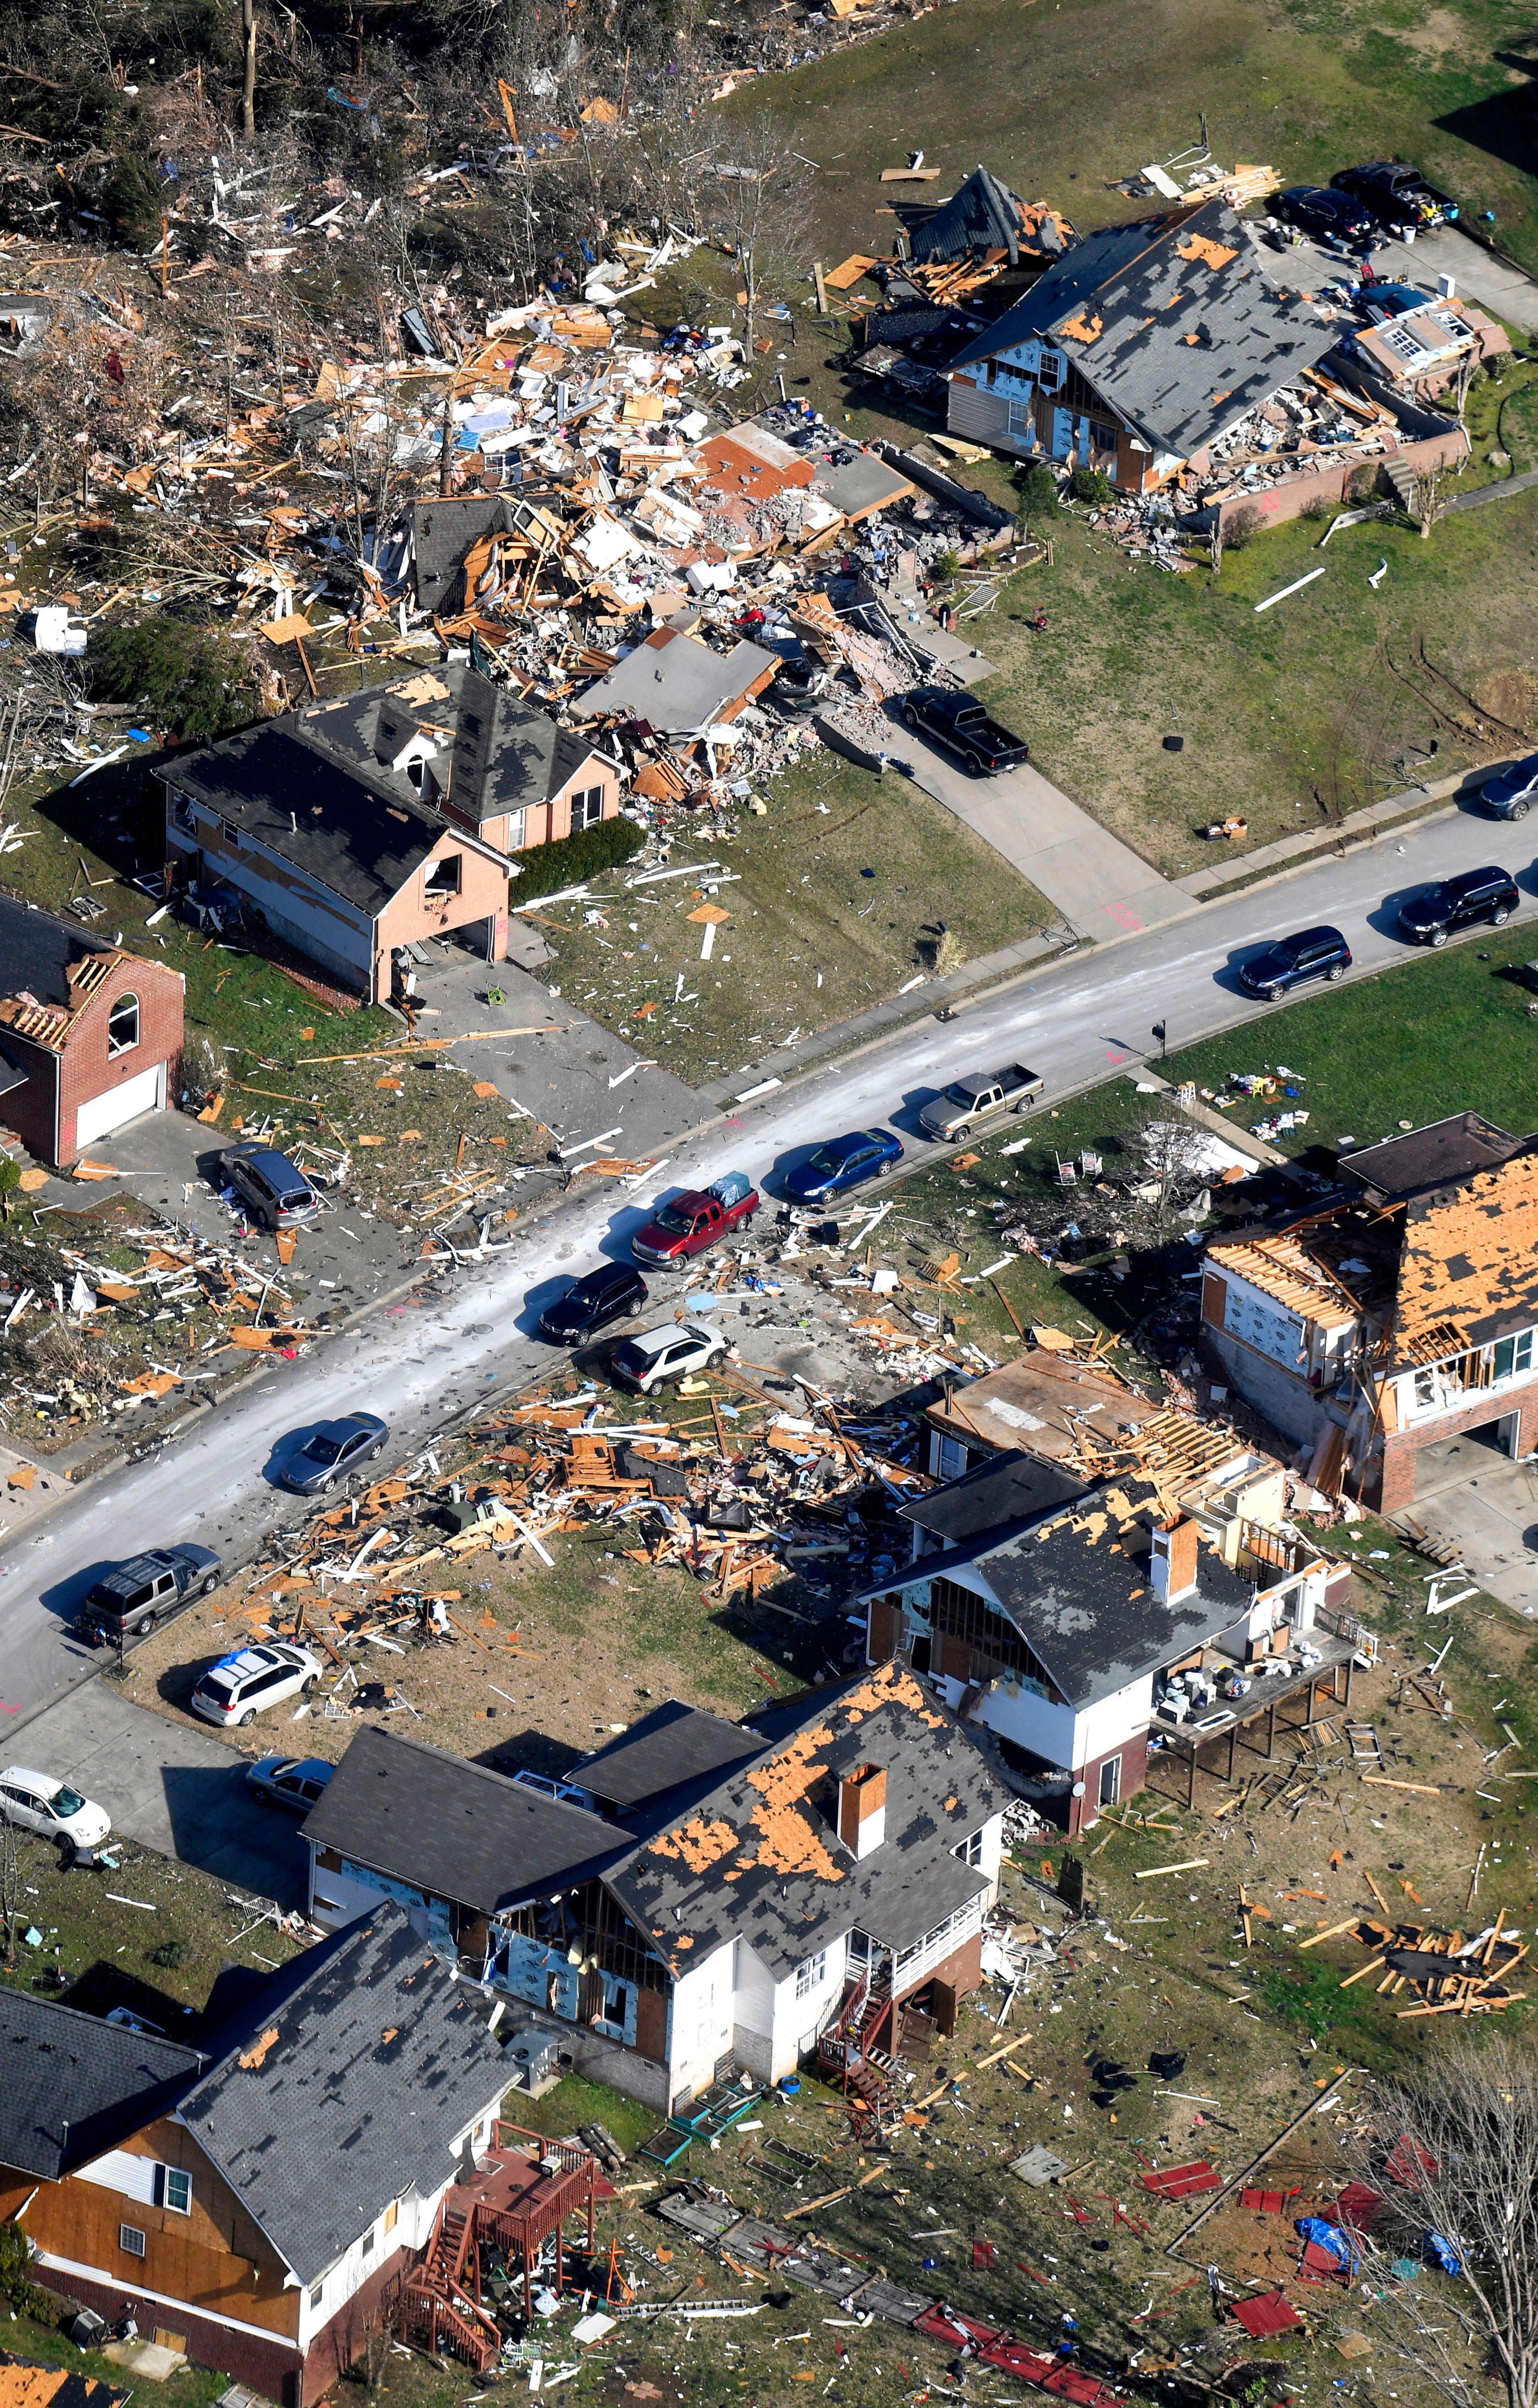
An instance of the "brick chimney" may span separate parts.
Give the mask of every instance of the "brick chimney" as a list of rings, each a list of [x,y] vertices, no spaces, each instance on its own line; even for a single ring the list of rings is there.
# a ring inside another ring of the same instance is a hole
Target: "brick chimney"
[[[887,1776],[885,1770],[866,1763],[841,1778],[839,1785],[839,1834],[857,1860],[862,1860],[884,1842]]]
[[[1169,1604],[1195,1592],[1198,1580],[1198,1525],[1190,1516],[1185,1516],[1153,1528],[1150,1580],[1155,1594]]]

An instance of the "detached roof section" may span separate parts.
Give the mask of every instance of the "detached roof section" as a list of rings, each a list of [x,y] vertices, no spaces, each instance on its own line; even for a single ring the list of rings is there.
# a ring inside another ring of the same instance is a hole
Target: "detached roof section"
[[[572,1769],[571,1782],[628,1813],[642,1810],[648,1803],[701,1780],[709,1786],[728,1768],[763,1752],[765,1743],[755,1733],[677,1699],[668,1699],[631,1726],[629,1729]]]
[[[922,263],[961,260],[977,253],[1004,251],[1013,267],[1024,253],[1055,259],[1078,239],[1071,225],[1043,201],[1028,205],[981,164],[957,192],[913,227],[910,244],[913,259]]]
[[[950,1542],[959,1544],[982,1535],[1039,1520],[1042,1515],[1086,1494],[1085,1481],[1024,1452],[1011,1451],[981,1463],[958,1480],[898,1508],[899,1516]]]
[[[1048,269],[1018,305],[959,352],[952,366],[964,366],[1032,338],[1051,340],[1133,430],[1159,452],[1186,459],[1330,351],[1341,334],[1303,294],[1272,284],[1248,233],[1228,204],[1215,197],[1194,208],[1090,236]]]
[[[0,2161],[23,2174],[52,2181],[108,2151],[166,2110],[208,2061],[192,2048],[132,2031],[41,1998],[7,1988],[0,1991]]]
[[[1529,1141],[1510,1134],[1473,1111],[1465,1111],[1370,1147],[1360,1148],[1340,1156],[1339,1169],[1348,1182],[1360,1183],[1373,1202],[1385,1203],[1464,1180],[1475,1172],[1500,1166]]]
[[[1254,1234],[1209,1244],[1205,1258],[1221,1269],[1234,1274],[1286,1310],[1327,1329],[1353,1326],[1362,1311],[1361,1302],[1330,1275],[1322,1261],[1308,1249],[1306,1230],[1301,1233]]]
[[[305,1840],[432,1895],[490,1915],[571,1881],[588,1878],[634,1844],[633,1833],[491,1770],[395,1734],[367,1727],[357,1733],[303,1827]]]
[[[780,663],[777,655],[743,639],[726,655],[666,625],[654,631],[620,664],[585,691],[580,701],[584,718],[615,711],[643,721],[662,734],[693,734],[731,706],[740,705],[770,678]]]
[[[789,1730],[785,1715],[775,1715],[776,1742],[637,1850],[607,1880],[607,1885],[676,1975],[736,1934],[745,1938],[770,1974],[780,1980],[833,1937],[856,1927],[897,1949],[910,1946],[986,1886],[985,1877],[963,1865],[952,1852],[1006,1802],[971,1738],[903,1666],[889,1662],[801,1705]],[[861,1764],[886,1771],[885,1838],[859,1863],[837,1835],[839,1778]]]
[[[506,2086],[506,2067],[484,2022],[396,1905],[386,1901],[370,1916],[283,1971],[231,2037],[224,2056],[182,2101],[180,2117],[235,2189],[302,2286],[319,2281],[387,2204],[413,2188],[429,2195],[453,2170],[454,2147]]]

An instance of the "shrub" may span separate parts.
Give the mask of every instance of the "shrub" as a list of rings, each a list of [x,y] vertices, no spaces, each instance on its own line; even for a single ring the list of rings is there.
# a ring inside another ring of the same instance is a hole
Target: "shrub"
[[[1228,520],[1224,527],[1223,538],[1225,548],[1241,550],[1253,540],[1264,524],[1263,513],[1255,505],[1246,505]]]
[[[1058,497],[1056,481],[1044,463],[1038,461],[1016,470],[1015,480],[1023,514],[1027,519],[1051,517],[1058,513]]]
[[[1322,494],[1315,496],[1305,505],[1300,513],[1300,517],[1311,522],[1319,523],[1329,519],[1332,515],[1334,505],[1330,499]]]
[[[588,880],[632,858],[645,844],[645,831],[633,820],[621,816],[597,824],[566,838],[531,849],[518,855],[523,874],[514,883],[514,898],[555,892]]]
[[[159,1968],[170,1971],[180,1970],[184,1960],[187,1943],[180,1938],[174,1938],[161,1943],[150,1952],[150,1962]]]
[[[237,725],[250,715],[240,691],[250,685],[250,667],[236,647],[221,632],[157,615],[139,624],[110,628],[93,638],[88,659],[90,680],[95,697],[143,708],[147,716],[184,737],[214,737]]]
[[[931,580],[935,583],[948,585],[954,581],[960,568],[960,555],[953,549],[948,549],[938,555],[930,562],[929,572]]]
[[[1102,470],[1080,466],[1073,471],[1071,480],[1071,490],[1076,499],[1102,508],[1111,505],[1115,497],[1112,481]]]

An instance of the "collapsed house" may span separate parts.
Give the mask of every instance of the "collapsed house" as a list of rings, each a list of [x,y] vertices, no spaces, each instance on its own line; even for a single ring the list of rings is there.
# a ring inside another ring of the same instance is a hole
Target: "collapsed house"
[[[1333,1494],[1344,1487],[1386,1514],[1409,1504],[1446,1469],[1445,1441],[1473,1433],[1514,1460],[1538,1448],[1538,1373],[1532,1357],[1538,1324],[1538,1139],[1515,1137],[1473,1113],[1464,1113],[1340,1157],[1341,1187],[1320,1205],[1210,1243],[1204,1256],[1201,1301],[1203,1350],[1243,1397],[1300,1447],[1313,1484]]]
[[[794,2071],[854,1987],[881,2006],[889,2029],[905,2009],[953,2030],[959,2001],[980,1984],[982,1919],[996,1892],[1008,1794],[964,1727],[906,1666],[889,1661],[840,1685],[731,1723],[671,1700],[552,1784],[515,1779],[378,1730],[357,1736],[305,1824],[314,1918],[334,1928],[389,1894],[489,1997],[520,2002],[525,2019],[563,2042],[582,2070],[668,2112],[710,2089],[724,2059],[768,2082]]]
[[[1097,231],[1055,260],[1018,304],[954,354],[950,370],[948,424],[952,432],[1020,457],[1042,456],[1071,466],[1100,469],[1124,492],[1143,493],[1168,481],[1187,460],[1333,347],[1340,330],[1308,294],[1273,282],[1249,229],[1223,199],[1215,197],[1158,218]]]
[[[64,1168],[78,1160],[83,1150],[147,1112],[167,1108],[172,1069],[182,1050],[184,984],[180,973],[154,960],[130,953],[12,897],[0,896],[0,1119],[36,1160]]]

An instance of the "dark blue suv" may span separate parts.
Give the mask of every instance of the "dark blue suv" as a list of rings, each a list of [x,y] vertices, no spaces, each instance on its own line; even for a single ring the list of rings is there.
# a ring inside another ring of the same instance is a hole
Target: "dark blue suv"
[[[1320,976],[1333,982],[1344,978],[1353,960],[1344,937],[1336,929],[1324,925],[1279,940],[1239,968],[1239,982],[1247,993],[1270,1001],[1277,999],[1297,983]]]
[[[826,1142],[785,1178],[785,1194],[791,1202],[808,1206],[821,1203],[874,1177],[886,1175],[902,1157],[903,1148],[898,1138],[883,1128],[849,1134]]]

